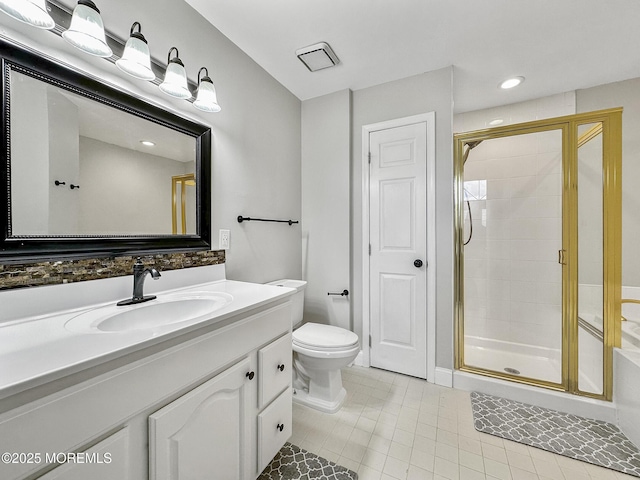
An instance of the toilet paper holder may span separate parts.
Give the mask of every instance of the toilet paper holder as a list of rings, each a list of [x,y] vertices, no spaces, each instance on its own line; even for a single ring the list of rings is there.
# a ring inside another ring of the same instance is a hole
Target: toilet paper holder
[[[326,294],[330,296],[332,295],[337,296],[347,296],[349,295],[349,291],[346,289],[339,293],[335,293],[329,292]]]

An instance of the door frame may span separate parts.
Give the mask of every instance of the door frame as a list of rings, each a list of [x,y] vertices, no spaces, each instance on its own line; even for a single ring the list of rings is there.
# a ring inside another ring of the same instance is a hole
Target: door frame
[[[426,258],[427,270],[427,290],[426,295],[427,331],[427,382],[435,383],[436,336],[436,297],[435,293],[436,271],[436,263],[435,230],[436,226],[435,215],[435,112],[425,113],[362,126],[362,242],[361,246],[362,260],[362,366],[370,367],[370,267],[369,263],[370,225],[369,221],[370,209],[369,137],[371,133],[378,131],[420,123],[426,123],[427,143],[426,156],[427,238],[427,254]]]

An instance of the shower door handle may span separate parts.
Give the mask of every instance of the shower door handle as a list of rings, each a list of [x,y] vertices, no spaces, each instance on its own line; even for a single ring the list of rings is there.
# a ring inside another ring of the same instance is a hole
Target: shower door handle
[[[558,263],[562,265],[566,265],[565,258],[565,250],[563,249],[559,250],[558,251]]]
[[[423,263],[422,260],[418,259],[417,258],[414,262],[414,266],[418,268],[422,267]]]

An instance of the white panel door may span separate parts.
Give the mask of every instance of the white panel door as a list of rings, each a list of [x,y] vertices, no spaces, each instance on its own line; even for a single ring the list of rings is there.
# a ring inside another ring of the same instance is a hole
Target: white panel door
[[[427,369],[426,335],[427,306],[426,183],[427,131],[426,121],[415,124],[371,132],[369,137],[370,165],[370,295],[371,365],[377,367],[426,379]]]
[[[250,362],[247,358],[161,409],[149,417],[149,429],[150,480],[200,480],[209,478],[232,479],[243,479],[251,477],[256,463],[253,458],[247,458],[256,452],[249,444],[250,440],[246,427],[247,423],[246,415],[250,406],[248,392]],[[248,467],[253,462],[254,468]]]

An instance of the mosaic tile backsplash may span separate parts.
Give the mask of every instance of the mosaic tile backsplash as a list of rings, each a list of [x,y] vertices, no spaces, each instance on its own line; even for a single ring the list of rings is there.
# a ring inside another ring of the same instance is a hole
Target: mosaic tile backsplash
[[[51,285],[131,275],[135,256],[123,256],[121,257],[111,257],[54,261],[24,264],[0,265],[0,290],[38,286]],[[140,255],[144,264],[152,265],[162,271],[174,270],[225,263],[225,250],[147,255]]]

